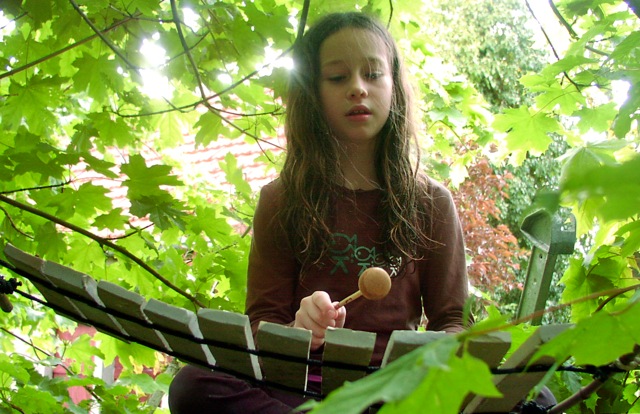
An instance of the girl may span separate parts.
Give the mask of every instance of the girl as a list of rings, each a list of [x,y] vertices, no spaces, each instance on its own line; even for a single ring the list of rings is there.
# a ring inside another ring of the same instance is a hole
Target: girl
[[[326,328],[340,327],[377,332],[377,341],[372,364],[379,364],[391,331],[417,328],[425,316],[427,329],[454,332],[464,329],[463,306],[468,294],[464,246],[460,224],[449,190],[418,172],[418,161],[412,161],[412,144],[415,139],[411,113],[410,90],[406,82],[397,48],[387,29],[374,19],[358,12],[327,15],[307,32],[294,49],[294,69],[290,83],[286,118],[287,156],[280,178],[262,188],[254,220],[254,236],[249,261],[246,310],[255,329],[262,320],[308,329],[313,333],[312,350],[321,354]],[[254,386],[231,376],[187,366],[176,377],[170,391],[171,413],[214,412],[261,413],[286,413],[303,401],[274,390]],[[370,266],[384,267],[392,277],[392,288],[387,297],[379,301],[358,300],[336,311],[335,304],[358,289],[358,276]]]

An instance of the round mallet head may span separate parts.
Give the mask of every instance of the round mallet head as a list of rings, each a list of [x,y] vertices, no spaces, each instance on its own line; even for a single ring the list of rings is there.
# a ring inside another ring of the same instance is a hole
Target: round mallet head
[[[379,300],[385,297],[389,292],[391,288],[391,280],[389,274],[384,269],[377,267],[372,267],[365,270],[360,277],[358,283],[359,289],[364,297],[370,300]]]
[[[371,300],[379,300],[385,297],[391,289],[391,280],[388,274],[383,268],[373,267],[365,270],[360,276],[358,283],[359,290],[344,299],[336,304],[335,308],[338,309],[343,306],[360,297],[363,296]]]

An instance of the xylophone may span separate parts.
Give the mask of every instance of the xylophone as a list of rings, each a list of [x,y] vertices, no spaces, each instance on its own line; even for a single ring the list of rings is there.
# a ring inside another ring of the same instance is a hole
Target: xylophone
[[[320,398],[349,381],[355,381],[378,367],[369,367],[376,337],[375,333],[344,329],[328,330],[322,361],[310,360],[311,331],[265,322],[261,323],[254,341],[248,317],[242,314],[213,309],[201,309],[195,312],[153,299],[147,300],[137,293],[106,281],[97,281],[91,277],[65,266],[36,257],[8,244],[4,251],[15,272],[29,279],[42,295],[46,305],[63,315],[125,341],[136,342],[189,363],[211,368],[285,389]],[[492,368],[510,369],[510,373],[494,375],[494,384],[503,394],[503,398],[483,398],[479,396],[470,396],[465,403],[464,412],[507,412],[526,396],[545,374],[544,372],[520,372],[528,363],[538,347],[566,329],[567,325],[543,325],[503,362],[504,357],[511,345],[510,336],[505,332],[495,332],[472,339],[467,345],[470,353],[483,360]],[[441,332],[394,331],[390,337],[381,366],[385,366],[401,356],[446,334]],[[315,395],[307,390],[307,374],[311,365],[321,365],[321,395]],[[546,356],[535,363],[551,366],[555,361]]]

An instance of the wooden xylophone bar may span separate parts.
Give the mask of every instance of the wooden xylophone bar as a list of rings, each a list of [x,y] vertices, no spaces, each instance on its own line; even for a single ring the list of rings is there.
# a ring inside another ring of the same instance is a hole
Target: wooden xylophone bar
[[[97,281],[89,276],[62,265],[44,260],[24,252],[9,244],[4,249],[5,256],[10,260],[16,271],[29,279],[42,295],[47,305],[63,315],[125,341],[136,342],[190,363],[235,374],[239,376],[316,397],[325,395],[349,381],[354,381],[363,377],[374,368],[369,366],[376,338],[375,333],[336,328],[327,332],[322,362],[309,360],[311,337],[310,331],[267,322],[261,322],[254,342],[248,317],[242,314],[212,309],[199,309],[197,313],[153,299],[145,300],[141,295],[106,281]],[[472,339],[467,346],[472,355],[483,360],[492,368],[524,368],[540,345],[546,342],[565,329],[569,325],[550,325],[541,327],[501,364],[511,345],[510,336],[505,332],[496,332]],[[494,376],[494,383],[503,394],[503,398],[484,398],[471,395],[464,404],[464,413],[507,412],[526,396],[542,377],[545,372],[516,372]],[[394,331],[387,346],[381,366],[385,366],[401,356],[446,334],[437,332]],[[307,391],[308,369],[311,364],[322,365],[322,390],[320,395]],[[549,365],[556,362],[548,357],[535,363]]]

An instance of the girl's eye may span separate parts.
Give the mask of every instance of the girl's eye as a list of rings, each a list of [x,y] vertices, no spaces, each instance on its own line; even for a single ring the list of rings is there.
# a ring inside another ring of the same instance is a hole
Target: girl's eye
[[[371,72],[367,74],[367,77],[370,79],[374,79],[374,80],[379,78],[383,76],[383,73],[381,72]]]
[[[344,80],[345,78],[346,80],[346,76],[342,75],[334,75],[332,76],[328,76],[327,79],[328,81],[333,82],[339,82]]]

